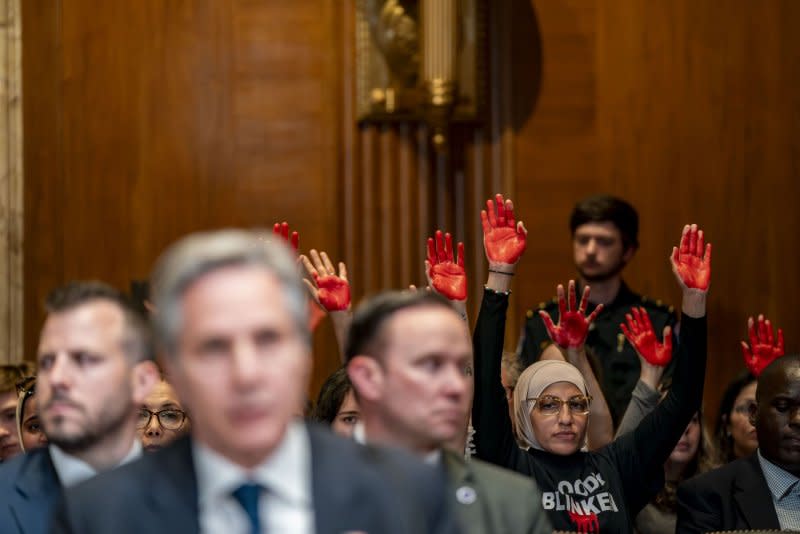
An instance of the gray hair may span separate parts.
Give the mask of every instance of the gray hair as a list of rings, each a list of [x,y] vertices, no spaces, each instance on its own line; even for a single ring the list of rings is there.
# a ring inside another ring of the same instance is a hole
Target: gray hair
[[[260,267],[277,277],[284,291],[287,305],[302,338],[310,345],[310,333],[308,323],[307,292],[298,273],[292,252],[284,242],[271,238],[271,232],[238,230],[232,229],[191,234],[171,245],[161,256],[157,262],[151,278],[153,303],[156,309],[153,319],[155,335],[159,344],[172,356],[177,350],[179,333],[183,322],[182,298],[189,287],[200,278],[218,269],[235,266],[251,266]]]

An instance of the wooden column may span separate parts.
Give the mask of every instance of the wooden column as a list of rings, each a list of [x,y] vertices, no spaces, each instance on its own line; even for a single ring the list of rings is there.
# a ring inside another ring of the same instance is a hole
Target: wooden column
[[[23,201],[21,91],[21,31],[20,0],[0,0],[0,7],[0,363],[17,362],[23,360],[23,315],[22,311],[23,287]]]

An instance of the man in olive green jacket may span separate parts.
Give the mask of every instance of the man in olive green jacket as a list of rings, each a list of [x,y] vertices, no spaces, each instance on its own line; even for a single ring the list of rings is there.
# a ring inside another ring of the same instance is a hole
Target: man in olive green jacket
[[[464,533],[551,533],[552,529],[540,506],[541,494],[532,479],[473,459],[464,460],[464,430],[467,425],[472,399],[472,347],[466,323],[447,301],[437,294],[425,292],[409,293],[389,292],[377,296],[363,303],[355,312],[346,349],[347,370],[358,398],[362,420],[356,431],[356,440],[405,448],[444,470],[448,481],[449,498]]]

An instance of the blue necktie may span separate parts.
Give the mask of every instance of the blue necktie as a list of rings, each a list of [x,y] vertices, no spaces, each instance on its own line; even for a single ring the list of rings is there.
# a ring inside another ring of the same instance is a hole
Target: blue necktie
[[[251,534],[261,534],[259,514],[259,497],[263,487],[254,483],[246,483],[235,490],[232,495],[242,507],[247,515],[249,520]]]

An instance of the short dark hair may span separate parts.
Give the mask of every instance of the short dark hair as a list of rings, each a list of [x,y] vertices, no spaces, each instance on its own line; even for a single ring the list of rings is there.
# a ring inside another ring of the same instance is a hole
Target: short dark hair
[[[578,202],[573,209],[570,219],[570,230],[573,235],[579,226],[589,223],[610,222],[614,224],[620,232],[625,250],[632,247],[636,250],[639,246],[638,237],[639,221],[637,212],[631,204],[619,198],[608,195],[594,195],[586,198]]]
[[[67,312],[84,305],[98,300],[110,302],[119,308],[123,315],[124,321],[123,350],[133,362],[137,363],[141,361],[154,360],[154,352],[149,328],[147,322],[124,294],[104,283],[97,281],[71,281],[51,291],[45,302],[45,308],[48,314],[57,314]]]
[[[332,424],[337,415],[346,396],[352,389],[352,385],[347,374],[346,368],[342,367],[330,375],[325,381],[322,386],[315,406],[312,413],[312,418],[314,421]]]
[[[406,309],[426,307],[442,307],[457,313],[449,301],[437,293],[426,291],[386,291],[364,301],[355,311],[348,335],[345,352],[346,362],[358,355],[366,355],[377,357],[381,349],[386,321],[398,312]]]

